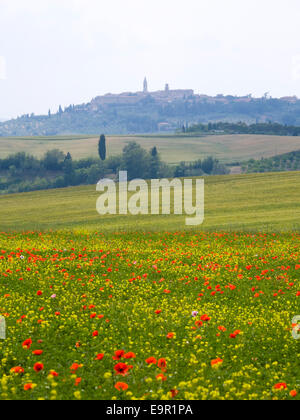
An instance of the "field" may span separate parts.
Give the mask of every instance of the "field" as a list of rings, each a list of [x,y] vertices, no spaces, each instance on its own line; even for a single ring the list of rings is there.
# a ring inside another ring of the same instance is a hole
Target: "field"
[[[227,399],[299,399],[299,341],[294,339],[292,321],[299,313],[300,285],[300,237],[299,233],[300,203],[298,189],[300,172],[289,173],[206,177],[205,222],[199,229],[186,230],[183,217],[179,216],[98,216],[95,207],[98,194],[92,186],[5,196],[0,197],[0,314],[5,318],[7,337],[0,341],[0,400],[11,399],[31,400],[44,399],[152,400]]]
[[[205,177],[205,221],[200,230],[213,231],[218,230],[253,231],[299,231],[300,225],[300,204],[299,191],[296,186],[300,184],[300,172],[288,172],[286,173],[277,173]],[[96,201],[99,195],[96,191],[95,186],[89,186],[56,190],[42,191],[13,195],[0,196],[0,210],[1,230],[22,230],[73,229],[83,231],[89,231],[98,230],[104,232],[109,232],[133,230],[185,230],[185,218],[181,216],[120,216],[99,216],[96,210]]]
[[[229,234],[211,233],[109,234],[37,233],[1,234],[0,308],[7,321],[8,338],[0,343],[0,399],[208,399],[298,399],[297,390],[299,386],[299,344],[292,336],[292,320],[299,312],[300,287],[299,276],[299,234]]]
[[[252,159],[259,159],[262,157],[268,157],[293,151],[300,150],[300,137],[286,137],[262,135],[219,135],[203,137],[162,135],[147,136],[108,136],[108,154],[113,155],[120,154],[128,141],[135,141],[139,143],[147,149],[157,146],[164,161],[173,164],[183,161],[192,161],[212,155],[225,163],[230,163],[234,161],[242,161]],[[71,152],[74,159],[85,157],[97,156],[97,146],[99,137],[93,136],[60,136],[58,137],[7,138],[0,138],[0,156],[4,157],[12,153],[16,153],[21,150],[39,157],[43,155],[47,150],[57,148],[66,153]]]

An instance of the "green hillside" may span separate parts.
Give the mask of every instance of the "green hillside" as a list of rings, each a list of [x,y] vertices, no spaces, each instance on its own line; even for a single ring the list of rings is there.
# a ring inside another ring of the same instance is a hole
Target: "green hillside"
[[[288,172],[286,173],[276,173],[209,177],[205,178],[205,223],[197,230],[263,230],[276,231],[299,230],[300,226],[300,199],[299,194],[300,172]],[[1,230],[49,230],[74,229],[78,230],[119,231],[143,229],[148,230],[181,230],[185,229],[184,217],[178,216],[110,216],[100,217],[96,211],[96,201],[99,194],[94,186],[89,186],[11,195],[0,197],[0,210]]]
[[[163,160],[169,163],[178,163],[182,161],[194,161],[212,155],[224,163],[229,163],[235,161],[245,161],[251,159],[267,158],[280,154],[291,152],[296,150],[300,150],[300,137],[287,136],[257,135],[243,134],[245,135],[213,135],[207,136],[185,135],[160,135],[138,136],[107,136],[108,150],[108,156],[120,154],[125,145],[130,141],[136,141],[149,151],[155,145],[161,154]],[[0,158],[22,151],[40,157],[48,150],[53,149],[57,149],[61,150],[65,153],[70,152],[74,159],[96,156],[98,155],[97,148],[99,137],[93,136],[56,136],[52,137],[36,137],[0,138]]]
[[[0,136],[60,135],[104,132],[108,134],[151,133],[157,133],[162,130],[166,132],[173,132],[181,127],[187,121],[190,127],[194,124],[224,121],[232,123],[241,121],[251,124],[257,122],[264,123],[270,121],[291,126],[300,125],[299,111],[300,107],[300,101],[296,98],[285,99],[273,98],[263,98],[227,96],[220,95],[213,97],[194,94],[192,90],[184,90],[149,92],[124,93],[120,95],[107,95],[95,98],[90,102],[79,105],[70,105],[64,109],[60,108],[56,114],[42,115],[26,114],[0,124]]]

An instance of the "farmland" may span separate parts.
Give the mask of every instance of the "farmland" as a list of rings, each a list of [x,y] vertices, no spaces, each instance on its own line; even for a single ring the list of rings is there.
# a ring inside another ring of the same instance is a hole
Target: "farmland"
[[[183,161],[192,161],[204,158],[211,155],[224,163],[269,157],[297,150],[300,150],[300,142],[299,137],[289,137],[261,135],[224,135],[202,136],[148,135],[150,136],[108,136],[108,156],[120,154],[124,146],[130,141],[136,141],[149,151],[151,147],[156,146],[161,154],[163,160],[169,163],[177,163]],[[74,159],[86,157],[97,156],[97,146],[99,137],[95,136],[58,136],[56,137],[22,137],[0,138],[0,154],[2,157],[22,151],[40,157],[48,150],[57,148],[65,153],[70,152]]]
[[[300,287],[299,278],[299,234],[169,233],[86,234],[29,232],[25,234],[1,234],[0,307],[7,324],[7,339],[0,342],[0,399],[38,400],[115,399],[173,400],[194,399],[298,399],[299,359],[299,344],[292,336],[292,320],[299,312]]]
[[[205,221],[202,227],[186,231],[183,216],[98,216],[95,206],[98,195],[94,187],[79,187],[6,196],[0,197],[0,314],[6,321],[6,340],[0,340],[0,399],[44,400],[160,400],[299,399],[299,345],[292,335],[292,321],[299,313],[300,285],[300,238],[299,233],[300,207],[298,189],[300,172],[206,177]]]
[[[300,205],[299,192],[297,186],[300,182],[300,172],[288,172],[286,173],[276,173],[205,177],[205,221],[200,230],[219,230],[278,231],[299,230],[300,224]],[[53,230],[72,229],[86,231],[99,230],[103,232],[110,232],[126,230],[164,230],[185,229],[185,218],[181,216],[112,216],[108,215],[100,217],[96,211],[96,201],[99,195],[95,186],[84,186],[71,188],[9,195],[0,197],[0,208],[1,230]]]

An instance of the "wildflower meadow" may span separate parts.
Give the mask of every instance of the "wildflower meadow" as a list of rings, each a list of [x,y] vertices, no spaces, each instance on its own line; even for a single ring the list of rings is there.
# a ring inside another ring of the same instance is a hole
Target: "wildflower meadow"
[[[299,399],[300,352],[297,337],[293,336],[292,320],[299,314],[300,290],[300,237],[299,233],[279,234],[173,232],[167,233],[79,233],[65,232],[53,232],[1,233],[0,238],[0,314],[6,325],[6,338],[0,340],[0,399],[36,400],[41,399],[156,400]]]

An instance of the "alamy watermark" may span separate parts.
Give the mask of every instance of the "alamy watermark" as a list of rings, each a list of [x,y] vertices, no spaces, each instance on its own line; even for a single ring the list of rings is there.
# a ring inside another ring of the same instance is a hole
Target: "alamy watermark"
[[[299,340],[300,338],[300,315],[296,316],[295,316],[292,321],[292,335],[295,340]]]
[[[104,179],[99,181],[96,188],[97,191],[102,193],[98,199],[96,207],[99,215],[129,215],[168,215],[172,214],[172,209],[174,215],[184,215],[188,216],[185,221],[187,226],[198,226],[202,224],[204,220],[204,179],[186,179],[182,180],[178,178],[170,180],[166,179],[156,179],[148,181],[141,179],[136,179],[128,182],[127,170],[119,173],[119,182],[117,183],[110,179]],[[172,204],[172,195],[173,197],[173,207]]]
[[[0,340],[5,340],[6,338],[6,322],[4,317],[0,316]]]
[[[6,71],[6,61],[5,57],[1,56],[0,57],[0,80],[6,80],[7,76]]]

